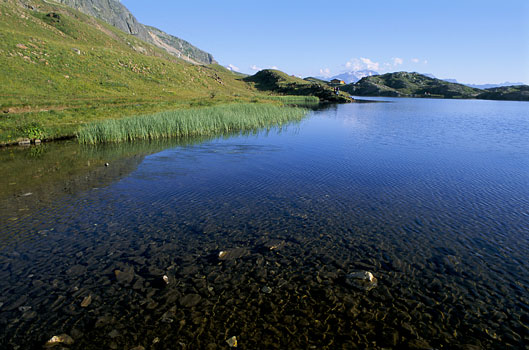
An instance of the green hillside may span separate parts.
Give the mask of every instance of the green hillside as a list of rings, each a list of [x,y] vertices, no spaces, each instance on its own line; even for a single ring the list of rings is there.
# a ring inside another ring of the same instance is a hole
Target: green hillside
[[[54,138],[73,135],[83,124],[91,121],[193,106],[209,105],[239,101],[270,101],[266,96],[260,97],[253,88],[243,81],[241,77],[218,65],[200,66],[191,64],[179,59],[163,50],[125,33],[112,26],[64,5],[38,0],[26,1],[26,6],[15,0],[5,0],[0,3],[0,64],[2,71],[0,78],[0,144],[13,142],[21,138],[34,137]]]
[[[437,79],[428,77],[418,73],[398,72],[380,75],[365,77],[356,83],[344,85],[341,89],[354,95],[363,96],[380,96],[403,97],[428,97],[451,98],[476,98],[482,90],[469,87],[461,84],[451,83]]]
[[[352,102],[352,99],[345,93],[336,94],[330,86],[328,85],[305,80],[287,74],[277,70],[265,69],[252,76],[243,79],[247,82],[252,84],[257,90],[271,92],[286,95],[293,95],[316,96],[323,102],[340,103]]]
[[[487,89],[483,90],[483,92],[476,97],[480,99],[499,100],[508,100],[525,101],[529,101],[529,85],[516,85],[514,86],[510,86],[494,88]]]
[[[326,85],[330,85],[329,82],[318,78],[312,77],[307,77],[303,79],[311,83]]]

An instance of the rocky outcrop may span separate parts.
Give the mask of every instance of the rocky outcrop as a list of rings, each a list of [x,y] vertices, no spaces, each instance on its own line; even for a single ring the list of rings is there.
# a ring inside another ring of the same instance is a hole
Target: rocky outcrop
[[[54,0],[61,3],[104,21],[121,30],[127,33],[135,36],[147,42],[159,47],[180,58],[196,64],[209,64],[216,63],[212,55],[197,48],[188,42],[164,32],[156,28],[141,24],[128,9],[117,0]]]
[[[193,60],[200,63],[210,64],[217,63],[211,54],[199,49],[188,42],[184,40],[164,32],[154,27],[149,26],[145,26],[154,44],[183,59],[189,60]]]
[[[145,27],[140,23],[137,20],[127,8],[118,1],[114,0],[55,0],[58,2],[79,10],[79,11],[102,20],[123,31],[129,34],[135,35],[145,41],[149,41],[149,34]]]

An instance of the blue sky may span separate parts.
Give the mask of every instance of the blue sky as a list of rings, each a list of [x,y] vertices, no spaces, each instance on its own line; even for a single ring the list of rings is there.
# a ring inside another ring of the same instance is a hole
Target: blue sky
[[[459,0],[431,1],[427,0],[347,1],[276,0],[258,1],[226,0],[222,1],[122,0],[123,4],[143,23],[154,26],[183,39],[212,54],[220,64],[251,74],[262,68],[277,68],[288,73],[301,76],[334,75],[349,70],[369,68],[381,72],[406,70],[432,74],[440,78],[454,78],[463,83],[498,83],[506,81],[529,83],[529,0]]]

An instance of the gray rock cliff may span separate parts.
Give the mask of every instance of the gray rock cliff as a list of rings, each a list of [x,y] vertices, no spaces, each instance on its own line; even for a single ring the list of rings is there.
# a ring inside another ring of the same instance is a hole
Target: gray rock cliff
[[[216,63],[212,55],[197,48],[188,42],[164,32],[156,28],[141,24],[128,9],[117,0],[54,0],[61,3],[104,21],[121,30],[127,33],[135,36],[147,42],[155,45],[178,57],[193,63],[200,64],[209,64]]]

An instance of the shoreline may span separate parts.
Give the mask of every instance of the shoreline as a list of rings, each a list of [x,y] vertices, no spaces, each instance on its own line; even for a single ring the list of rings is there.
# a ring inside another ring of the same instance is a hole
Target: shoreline
[[[0,148],[21,146],[25,147],[36,144],[75,139],[82,128],[94,122],[102,122],[106,120],[116,120],[177,111],[196,110],[227,105],[236,106],[246,104],[269,106],[311,105],[320,103],[317,98],[310,96],[269,96],[263,95],[248,99],[244,98],[228,99],[198,99],[167,102],[161,104],[157,103],[130,104],[123,108],[111,108],[106,115],[105,112],[109,109],[105,106],[93,108],[73,108],[66,112],[62,111],[49,110],[45,112],[41,112],[9,114],[4,114],[0,129],[0,144]],[[10,121],[6,118],[17,116]],[[56,119],[59,123],[55,123],[51,118]],[[102,114],[106,116],[101,118]]]

